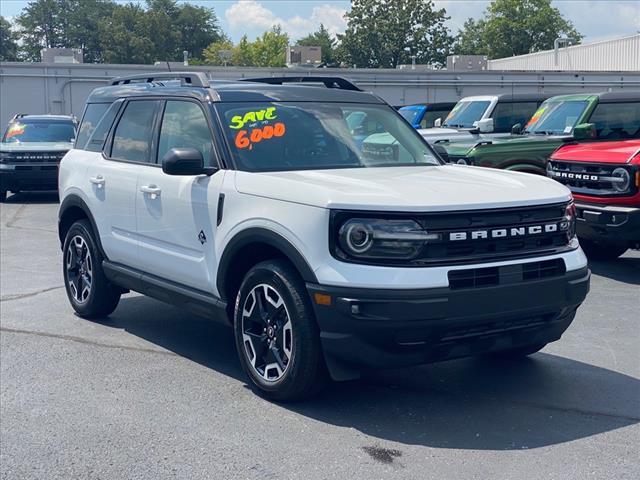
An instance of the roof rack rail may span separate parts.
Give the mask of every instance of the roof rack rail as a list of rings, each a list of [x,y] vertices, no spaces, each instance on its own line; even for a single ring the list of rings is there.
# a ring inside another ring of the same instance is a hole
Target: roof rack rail
[[[28,115],[27,113],[17,113],[12,117],[11,121],[18,120],[16,119],[22,118]]]
[[[141,83],[150,83],[159,80],[164,80],[168,79],[173,80],[180,79],[182,86],[205,87],[205,88],[209,87],[209,79],[205,73],[201,72],[160,72],[156,73],[140,74],[135,75],[116,77],[111,80],[111,85],[123,85],[140,82]]]
[[[344,90],[359,91],[363,91],[350,81],[342,77],[324,76],[284,76],[282,77],[274,77],[252,78],[241,79],[241,81],[253,82],[280,85],[287,83],[322,83],[328,88],[336,88]]]

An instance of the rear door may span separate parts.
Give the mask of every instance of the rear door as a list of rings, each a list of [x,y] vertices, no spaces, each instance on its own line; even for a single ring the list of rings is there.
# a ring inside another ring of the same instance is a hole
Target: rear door
[[[213,143],[209,117],[199,102],[185,99],[170,99],[163,103],[163,110],[159,126],[158,139],[154,167],[143,169],[138,177],[136,196],[137,223],[140,261],[145,272],[197,289],[210,292],[214,291],[216,265],[215,244],[216,214],[224,171],[220,170],[212,175],[180,176],[166,175],[161,168],[162,159],[171,148],[184,147],[194,147],[202,153],[206,166],[218,167],[218,159]]]
[[[136,182],[140,166],[148,163],[150,159],[153,126],[158,112],[159,102],[155,100],[131,100],[114,106],[115,112],[109,109],[102,122],[110,115],[116,118],[115,124],[106,140],[98,134],[105,129],[98,126],[85,145],[87,149],[101,149],[101,153],[95,153],[88,167],[86,178],[88,183],[87,187],[89,207],[93,213],[101,238],[102,245],[109,260],[129,266],[139,267],[137,251],[135,207]],[[80,141],[84,142],[81,130]]]

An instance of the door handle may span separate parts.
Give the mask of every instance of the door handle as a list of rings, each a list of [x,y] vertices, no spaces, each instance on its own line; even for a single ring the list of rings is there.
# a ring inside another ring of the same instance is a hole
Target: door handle
[[[151,184],[153,185],[144,185],[140,187],[140,191],[143,193],[148,194],[150,195],[152,199],[154,199],[159,196],[160,196],[161,192],[161,189],[155,185]]]
[[[96,185],[98,188],[102,188],[104,186],[105,182],[105,180],[103,176],[102,175],[98,175],[95,177],[90,177],[89,180],[92,184]]]

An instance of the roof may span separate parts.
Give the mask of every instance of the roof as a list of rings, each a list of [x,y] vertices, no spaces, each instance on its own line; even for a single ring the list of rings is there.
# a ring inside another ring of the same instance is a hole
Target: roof
[[[442,108],[446,108],[453,107],[457,102],[438,102],[430,103],[426,103],[420,103],[408,105],[401,107],[401,109],[411,109],[425,107],[435,109]]]
[[[622,92],[607,92],[561,95],[551,97],[552,100],[557,101],[588,101],[597,98],[599,103],[616,103],[635,102],[640,101],[640,91],[624,91]]]
[[[87,103],[101,103],[112,102],[119,98],[142,96],[180,96],[194,98],[202,101],[223,102],[269,102],[276,101],[368,103],[384,104],[383,100],[373,94],[359,91],[294,84],[277,85],[247,81],[210,81],[208,86],[194,86],[171,80],[172,81],[159,81],[128,83],[96,88],[89,96]]]
[[[71,115],[61,115],[39,114],[17,114],[11,121],[18,120],[43,121],[74,121],[75,117]]]
[[[551,94],[539,93],[503,93],[505,94],[483,95],[475,95],[462,98],[460,101],[489,101],[496,99],[501,103],[529,101],[542,101],[552,96]]]

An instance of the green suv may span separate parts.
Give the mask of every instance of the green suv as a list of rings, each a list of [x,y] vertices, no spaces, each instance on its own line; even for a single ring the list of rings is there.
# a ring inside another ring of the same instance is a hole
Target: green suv
[[[463,141],[453,141],[439,144],[444,148],[449,162],[535,173],[545,174],[547,161],[551,153],[564,143],[580,139],[607,139],[605,140],[640,138],[640,92],[608,92],[604,93],[556,96],[545,101],[524,128],[519,125],[515,125],[510,136],[483,140]]]

